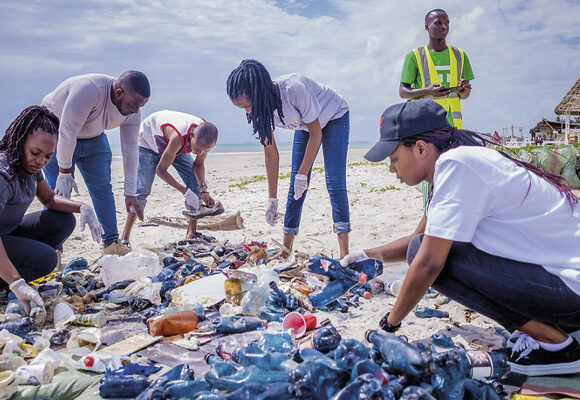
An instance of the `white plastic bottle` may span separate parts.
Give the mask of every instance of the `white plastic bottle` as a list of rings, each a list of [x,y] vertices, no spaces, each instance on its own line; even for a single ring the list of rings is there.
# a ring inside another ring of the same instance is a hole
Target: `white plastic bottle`
[[[251,315],[257,315],[261,307],[265,305],[268,300],[270,290],[269,283],[272,281],[279,283],[279,271],[276,269],[265,271],[259,278],[256,283],[242,298],[241,304],[244,314]]]

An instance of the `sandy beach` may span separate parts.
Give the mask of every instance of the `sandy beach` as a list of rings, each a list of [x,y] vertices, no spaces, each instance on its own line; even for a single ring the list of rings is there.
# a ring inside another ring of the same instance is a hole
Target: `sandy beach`
[[[422,215],[420,190],[402,184],[389,172],[387,163],[371,164],[362,159],[366,150],[350,150],[348,160],[347,174],[352,230],[350,237],[350,250],[354,251],[382,244],[413,231]],[[231,231],[205,231],[222,242],[240,243],[254,240],[267,242],[269,246],[275,246],[271,239],[282,241],[282,220],[274,227],[265,222],[264,214],[267,201],[267,186],[263,153],[230,154],[210,154],[205,162],[208,188],[214,199],[222,202],[227,211],[221,217],[240,211],[245,228]],[[446,333],[470,348],[499,348],[504,340],[497,332],[498,325],[489,319],[471,312],[455,302],[440,306],[450,314],[449,318],[420,319],[411,314],[405,319],[400,332],[412,340],[427,339],[434,333]],[[293,249],[312,255],[322,254],[338,258],[338,245],[332,226],[330,203],[325,186],[322,157],[320,153],[314,165],[311,184],[305,202],[299,234]],[[131,238],[132,249],[147,248],[162,249],[163,245],[185,238],[186,221],[181,213],[183,209],[183,196],[156,177],[145,211],[145,222],[162,218],[177,223],[178,227],[161,224],[157,226],[135,226]],[[368,300],[361,300],[361,309],[351,308],[349,313],[334,312],[327,315],[346,337],[362,340],[367,329],[376,328],[381,317],[395,302],[395,297],[380,294]],[[78,225],[64,247],[63,264],[75,257],[83,256],[91,263],[101,255],[100,245],[92,241],[88,229],[82,233]],[[114,160],[112,170],[112,182],[117,206],[118,228],[122,231],[126,216],[124,208],[122,161]],[[405,263],[386,264],[381,279],[386,281],[403,278],[407,268]],[[279,180],[278,197],[280,201],[279,212],[283,214],[289,178]],[[290,173],[290,153],[280,153],[280,175]],[[77,178],[80,194],[73,194],[73,199],[90,203],[90,198],[82,180]],[[433,307],[439,298],[425,297],[421,305]],[[179,180],[175,171],[169,170]]]

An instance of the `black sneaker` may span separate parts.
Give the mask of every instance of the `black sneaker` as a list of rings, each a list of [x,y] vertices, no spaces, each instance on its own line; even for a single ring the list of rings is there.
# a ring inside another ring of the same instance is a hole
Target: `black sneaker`
[[[564,348],[558,351],[550,351],[543,349],[536,340],[526,334],[520,336],[514,344],[508,361],[512,372],[533,376],[567,374],[571,374],[580,372],[580,345],[577,340],[572,340],[570,344]]]

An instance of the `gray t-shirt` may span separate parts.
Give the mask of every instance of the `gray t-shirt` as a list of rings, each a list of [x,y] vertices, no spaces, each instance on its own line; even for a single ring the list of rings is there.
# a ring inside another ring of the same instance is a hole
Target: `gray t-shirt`
[[[15,176],[12,182],[8,182],[9,176],[8,167],[9,161],[5,153],[0,153],[0,235],[5,235],[13,231],[21,222],[25,213],[36,196],[37,182],[44,180],[42,170],[34,174],[30,174],[20,168],[15,172]]]
[[[331,89],[305,76],[298,74],[286,75],[274,80],[279,86],[282,104],[284,124],[282,124],[276,112],[274,113],[275,125],[282,128],[294,130],[307,130],[306,123],[310,123],[318,118],[321,128],[324,128],[329,121],[342,117],[349,109],[347,102],[337,93]]]
[[[111,100],[111,89],[115,78],[102,74],[88,74],[69,78],[60,84],[55,90],[44,97],[41,104],[48,108],[60,119],[59,138],[57,146],[56,155],[59,167],[66,168],[71,168],[73,154],[75,150],[77,139],[87,139],[96,137],[104,131],[120,127],[120,138],[125,177],[124,186],[125,195],[135,196],[138,166],[138,142],[140,119],[140,112],[127,116],[122,115]]]

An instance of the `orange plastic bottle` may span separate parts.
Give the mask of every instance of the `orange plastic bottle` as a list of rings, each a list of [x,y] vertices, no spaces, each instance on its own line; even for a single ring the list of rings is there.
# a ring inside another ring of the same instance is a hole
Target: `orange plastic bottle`
[[[148,327],[148,331],[151,336],[172,336],[186,333],[196,329],[198,322],[198,315],[194,311],[189,310],[185,311],[179,311],[164,315],[152,317],[147,320]]]

